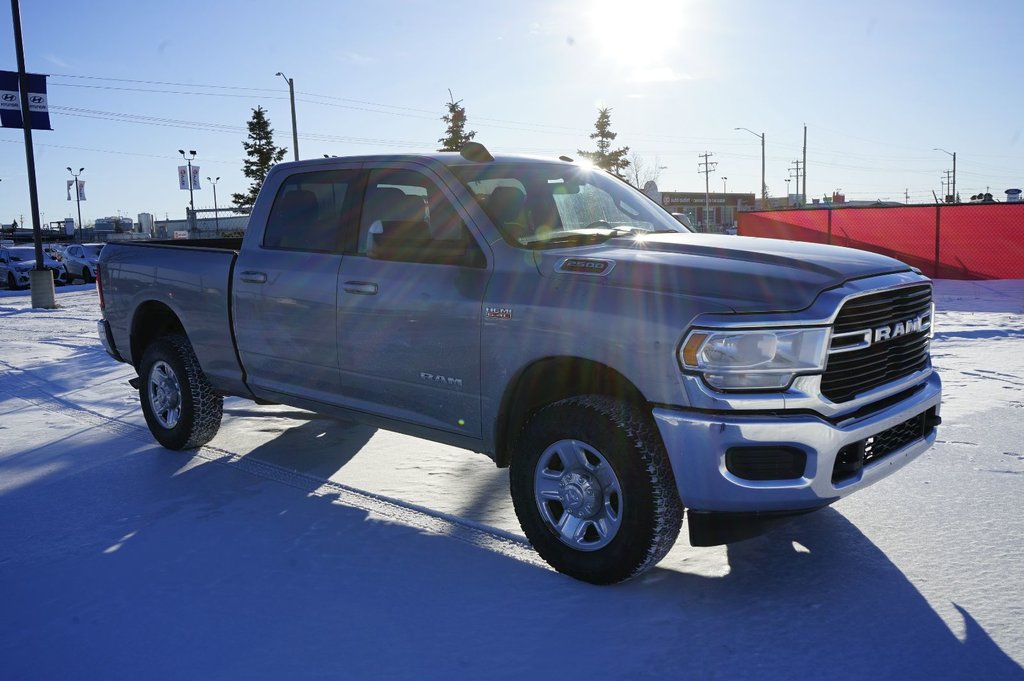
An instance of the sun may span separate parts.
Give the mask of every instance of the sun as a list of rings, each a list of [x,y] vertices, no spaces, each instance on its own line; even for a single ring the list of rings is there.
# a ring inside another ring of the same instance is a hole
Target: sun
[[[629,3],[618,0],[598,0],[588,4],[588,21],[591,38],[598,43],[601,56],[611,61],[631,80],[643,82],[650,81],[677,80],[684,77],[673,68],[671,58],[686,49],[679,38],[688,18],[688,4],[679,0],[633,0]]]

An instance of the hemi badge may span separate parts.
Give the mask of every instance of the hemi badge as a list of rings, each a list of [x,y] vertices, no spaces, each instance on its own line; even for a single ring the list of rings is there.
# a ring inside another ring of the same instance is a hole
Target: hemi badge
[[[490,307],[485,307],[485,316],[489,319],[500,319],[511,320],[513,317],[513,312],[512,308]]]

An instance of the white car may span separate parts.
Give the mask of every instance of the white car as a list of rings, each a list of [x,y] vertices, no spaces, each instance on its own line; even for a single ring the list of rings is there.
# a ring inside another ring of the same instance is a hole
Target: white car
[[[0,248],[0,280],[4,281],[9,289],[16,289],[29,286],[30,282],[30,273],[35,267],[36,261],[35,250],[33,246],[26,245]],[[43,262],[45,268],[52,270],[55,284],[64,284],[67,280],[64,267],[57,261],[44,253]]]
[[[95,279],[96,267],[100,253],[105,244],[101,243],[91,243],[87,244],[74,244],[65,248],[63,260],[69,283],[81,278],[85,283],[91,283]]]
[[[58,261],[63,261],[63,254],[65,246],[63,244],[55,243],[47,243],[43,245],[43,252]]]

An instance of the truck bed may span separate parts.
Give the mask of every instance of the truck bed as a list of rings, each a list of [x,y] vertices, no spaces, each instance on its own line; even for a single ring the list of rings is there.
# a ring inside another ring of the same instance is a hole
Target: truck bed
[[[235,350],[231,297],[232,275],[242,239],[208,240],[175,240],[140,242],[111,242],[103,249],[100,260],[100,272],[106,304],[105,310],[118,350],[126,361],[138,365],[144,338],[155,332],[150,317],[157,312],[169,310],[188,333],[204,371],[216,389],[246,395],[242,368]]]

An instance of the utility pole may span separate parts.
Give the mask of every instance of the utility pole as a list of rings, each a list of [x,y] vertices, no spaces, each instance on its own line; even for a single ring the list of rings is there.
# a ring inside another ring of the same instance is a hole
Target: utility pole
[[[699,167],[703,166],[703,170],[698,170],[699,174],[703,173],[705,176],[706,191],[705,192],[704,222],[705,232],[709,232],[710,221],[709,216],[710,212],[709,197],[709,176],[714,170],[718,162],[709,162],[708,159],[714,154],[707,152],[698,156],[698,158],[704,158],[703,162],[698,164]]]
[[[219,231],[219,220],[217,198],[216,183],[220,180],[219,176],[212,180],[208,175],[207,180],[212,184],[213,188],[214,199],[215,205],[215,228],[219,237],[220,234]]]
[[[12,20],[14,31],[17,71],[28,178],[36,266],[30,275],[31,299],[33,308],[52,309],[56,307],[54,286],[52,273],[44,267],[36,174],[30,112],[28,75],[26,69],[19,0],[11,0]]]
[[[807,180],[806,176],[807,160],[807,127],[805,123],[804,126],[803,160],[803,191],[801,205],[806,205],[807,201]]]
[[[768,196],[765,174],[765,132],[757,133],[745,127],[735,127],[734,130],[744,130],[755,136],[760,138],[761,142],[761,184],[762,208],[766,207]]]
[[[932,148],[936,151],[941,151],[952,157],[952,183],[949,194],[953,196],[953,202],[956,202],[956,152],[951,152],[942,148]]]
[[[905,203],[908,204],[909,204],[909,188],[905,188]]]
[[[295,101],[294,86],[294,81],[281,72],[274,74],[281,77],[288,83],[290,100],[293,138],[293,153],[295,162],[299,160],[297,129]]]
[[[796,186],[795,187],[795,194],[797,197],[797,202],[798,206],[802,205],[801,200],[801,174],[800,174],[802,163],[799,159],[792,162],[794,165],[789,169],[795,171]]]
[[[950,193],[944,195],[944,202],[949,203],[955,203],[955,195],[952,194],[955,190],[955,182],[951,181],[950,177],[951,175],[951,171],[948,170],[944,171],[945,176],[945,185]]]

